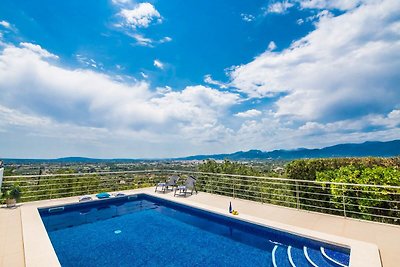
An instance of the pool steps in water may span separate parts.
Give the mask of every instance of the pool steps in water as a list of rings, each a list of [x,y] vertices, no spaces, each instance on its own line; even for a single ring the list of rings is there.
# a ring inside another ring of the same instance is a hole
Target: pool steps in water
[[[327,259],[334,263],[335,264],[339,267],[347,267],[349,266],[345,265],[334,259],[328,255],[327,254],[324,247],[321,247],[320,250],[321,250],[321,254]]]
[[[345,265],[334,259],[326,253],[325,248],[320,247],[320,251],[312,250],[304,246],[302,250],[291,246],[287,246],[280,244],[275,244],[275,245],[272,251],[272,266],[275,267],[339,267],[349,267]]]

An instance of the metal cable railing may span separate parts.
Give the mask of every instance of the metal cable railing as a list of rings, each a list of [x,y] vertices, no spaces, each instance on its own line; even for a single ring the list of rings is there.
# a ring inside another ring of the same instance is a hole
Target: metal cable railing
[[[60,174],[5,176],[3,180],[3,192],[16,183],[22,192],[21,201],[31,201],[97,193],[103,191],[118,191],[153,186],[162,181],[172,174],[193,175],[197,176],[197,190],[221,195],[301,209],[338,215],[360,219],[370,220],[400,225],[400,186],[361,184],[300,180],[283,178],[197,172],[170,170],[147,170],[143,171],[130,171]]]

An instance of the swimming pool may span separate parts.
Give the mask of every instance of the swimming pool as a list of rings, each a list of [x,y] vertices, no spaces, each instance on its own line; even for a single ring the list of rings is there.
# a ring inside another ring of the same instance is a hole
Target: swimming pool
[[[40,208],[39,212],[58,258],[62,266],[100,266],[104,265],[125,266],[296,266],[336,266],[348,266],[350,252],[348,248],[336,246],[253,224],[230,217],[209,212],[144,194],[128,196],[49,208]]]

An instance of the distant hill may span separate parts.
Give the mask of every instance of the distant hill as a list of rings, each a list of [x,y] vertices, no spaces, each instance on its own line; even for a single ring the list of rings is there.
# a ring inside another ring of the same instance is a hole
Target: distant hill
[[[233,160],[280,159],[316,158],[345,157],[366,157],[370,156],[381,157],[385,157],[400,156],[400,140],[393,140],[395,141],[381,142],[376,141],[374,142],[366,142],[359,144],[340,144],[319,149],[310,149],[302,148],[291,150],[276,150],[265,152],[258,150],[241,151],[230,154],[200,155],[178,158],[184,160],[195,160],[214,159],[219,160],[228,159]]]
[[[1,160],[5,162],[3,163],[10,164],[30,164],[37,163],[35,164],[46,163],[60,163],[64,164],[83,163],[117,163],[132,162],[143,161],[145,160],[131,159],[99,159],[95,158],[79,157],[62,157],[64,158],[50,159],[18,159],[8,158],[0,159]]]
[[[265,152],[258,150],[241,151],[229,154],[199,155],[178,158],[162,159],[158,159],[158,161],[169,160],[201,160],[210,159],[221,160],[225,159],[236,160],[256,160],[279,159],[287,160],[303,158],[320,158],[343,157],[366,157],[370,156],[379,157],[387,157],[400,156],[400,140],[395,140],[393,141],[381,142],[375,141],[366,142],[359,144],[342,144],[316,149],[301,148],[290,150],[276,150]],[[50,159],[0,159],[4,161],[4,163],[15,163],[19,164],[36,163],[106,163],[127,162],[150,161],[157,161],[156,159],[100,159],[80,157],[64,157],[66,158]]]

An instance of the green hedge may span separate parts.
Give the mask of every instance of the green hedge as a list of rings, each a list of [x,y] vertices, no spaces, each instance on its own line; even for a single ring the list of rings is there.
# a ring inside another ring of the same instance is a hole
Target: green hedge
[[[289,163],[286,168],[287,177],[291,179],[308,180],[315,181],[317,172],[321,172],[330,170],[334,170],[347,166],[352,166],[363,169],[364,168],[379,167],[385,167],[400,168],[400,157],[388,158],[382,158],[371,157],[367,158],[339,158],[317,159],[307,159],[295,160]]]
[[[323,159],[295,160],[288,164],[286,170],[288,178],[298,180],[300,195],[301,208],[316,211],[321,211],[333,214],[388,223],[400,224],[400,189],[362,186],[362,184],[400,186],[400,157],[394,158],[339,158]],[[349,186],[325,184],[313,184],[302,182],[303,180],[312,181],[358,184],[361,186]]]
[[[337,208],[341,208],[345,205],[347,215],[351,217],[394,223],[400,223],[400,189],[393,188],[377,187],[363,186],[363,184],[373,185],[396,186],[400,186],[400,169],[391,167],[375,167],[359,168],[352,166],[346,166],[333,171],[317,172],[317,180],[322,182],[326,181],[330,182],[360,184],[357,186],[348,187],[339,185],[328,185],[331,195],[331,200],[337,204],[333,205]],[[343,193],[345,197],[343,202]]]

